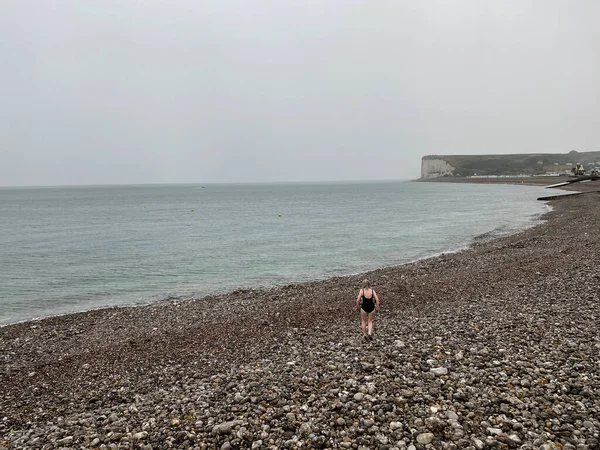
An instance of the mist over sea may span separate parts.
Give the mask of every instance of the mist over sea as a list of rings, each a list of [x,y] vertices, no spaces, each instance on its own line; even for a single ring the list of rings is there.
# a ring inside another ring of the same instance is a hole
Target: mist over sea
[[[106,306],[148,303],[176,297],[199,297],[243,287],[271,286],[357,273],[381,267],[400,264],[468,246],[477,236],[512,232],[532,225],[548,207],[535,199],[544,191],[541,187],[442,183],[394,182],[100,186],[88,187],[0,188],[0,324]]]

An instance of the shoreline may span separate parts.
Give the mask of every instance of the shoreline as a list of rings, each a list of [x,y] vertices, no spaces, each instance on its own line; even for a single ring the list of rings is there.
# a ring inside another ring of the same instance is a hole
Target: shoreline
[[[221,292],[214,292],[202,297],[186,296],[169,296],[163,299],[141,303],[107,305],[94,308],[78,310],[38,317],[29,318],[6,323],[0,323],[0,331],[4,328],[19,325],[35,325],[49,319],[59,319],[67,316],[122,309],[134,309],[165,305],[175,305],[182,302],[200,302],[211,299],[219,299],[228,297],[237,292],[250,292],[278,290],[308,284],[325,282],[332,279],[347,278],[365,278],[370,274],[381,270],[394,269],[432,259],[467,251],[473,247],[487,241],[520,233],[540,225],[544,221],[543,217],[552,210],[541,213],[529,224],[503,232],[490,231],[473,237],[469,243],[455,249],[440,251],[433,254],[398,264],[379,267],[364,271],[325,277],[296,282],[292,281],[270,286],[242,286]]]
[[[556,200],[553,210],[543,215],[544,222],[515,234],[474,243],[469,249],[360,274],[272,288],[237,290],[225,295],[132,308],[107,308],[0,327],[0,380],[6,391],[0,403],[4,418],[0,423],[0,446],[22,448],[140,446],[218,448],[319,448],[328,446],[406,448],[432,439],[433,448],[505,445],[538,447],[554,441],[564,446],[598,446],[600,375],[596,365],[598,282],[600,194]],[[376,342],[362,343],[356,314],[350,309],[363,276],[371,278],[383,302],[383,311],[376,321]],[[564,405],[562,413],[551,409],[555,403]]]
[[[508,184],[515,185],[538,186],[545,186],[570,179],[570,177],[566,176],[538,177],[508,177],[488,178],[458,177],[443,177],[424,179],[415,179],[414,182],[423,182],[427,183],[431,182],[438,183],[456,183],[479,184]]]
[[[210,292],[202,297],[183,295],[179,296],[169,295],[163,298],[136,303],[118,303],[57,313],[48,315],[12,320],[0,324],[0,330],[6,327],[22,324],[42,322],[47,319],[63,317],[75,314],[83,314],[91,312],[124,308],[143,308],[157,305],[175,303],[182,301],[202,301],[206,298],[217,298],[226,297],[236,290],[249,291],[278,289],[294,285],[300,285],[317,282],[323,282],[331,278],[356,277],[363,277],[374,271],[391,268],[395,268],[447,254],[457,253],[468,249],[480,242],[480,236],[473,236],[469,241],[457,248],[435,252],[429,255],[397,264],[372,268],[356,273],[341,273],[337,275],[320,277],[313,277],[309,279],[296,281],[292,280],[272,285],[240,286],[221,291]],[[507,231],[499,231],[493,230],[483,234],[489,234],[491,239],[521,232],[537,225],[548,211],[541,213],[528,224],[516,227]],[[408,180],[414,182],[435,182],[443,180],[458,183],[470,183],[471,178],[451,179],[445,179]],[[499,182],[496,184],[508,184],[519,185],[510,180],[506,182]],[[539,184],[527,184],[531,186],[539,186]]]

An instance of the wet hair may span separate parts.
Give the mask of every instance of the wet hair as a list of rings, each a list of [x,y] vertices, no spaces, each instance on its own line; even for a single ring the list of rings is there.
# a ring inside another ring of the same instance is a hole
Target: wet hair
[[[363,289],[367,289],[371,288],[371,285],[369,280],[368,279],[364,279],[362,282],[362,285],[361,285]]]

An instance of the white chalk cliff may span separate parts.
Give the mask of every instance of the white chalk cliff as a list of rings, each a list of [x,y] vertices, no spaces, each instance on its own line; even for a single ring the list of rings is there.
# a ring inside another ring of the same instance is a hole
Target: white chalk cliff
[[[442,159],[436,158],[422,158],[421,175],[421,179],[435,178],[440,177],[446,175],[452,175],[455,168],[446,161]]]

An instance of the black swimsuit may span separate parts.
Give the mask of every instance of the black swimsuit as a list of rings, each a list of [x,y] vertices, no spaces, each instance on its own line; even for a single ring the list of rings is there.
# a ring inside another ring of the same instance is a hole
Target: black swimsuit
[[[365,312],[370,313],[375,309],[374,295],[374,291],[372,289],[372,294],[370,298],[366,298],[364,295],[364,288],[363,290],[363,294],[361,298],[361,307]]]

